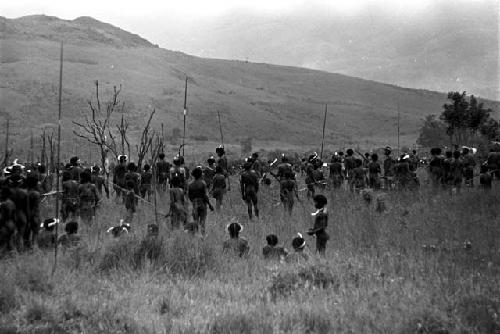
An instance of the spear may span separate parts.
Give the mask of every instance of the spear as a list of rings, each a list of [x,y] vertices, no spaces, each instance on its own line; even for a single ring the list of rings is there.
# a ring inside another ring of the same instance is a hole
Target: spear
[[[397,147],[398,157],[400,154],[400,115],[399,100],[397,103]]]
[[[320,155],[320,160],[322,160],[323,154],[324,142],[325,134],[325,130],[327,115],[328,108],[327,103],[325,107],[324,119],[323,126],[322,137],[322,141]]]
[[[221,143],[223,147],[224,145],[223,133],[222,128],[220,114],[219,110],[217,110],[218,118],[220,133],[221,139]]]
[[[188,78],[186,75],[185,82],[185,89],[184,100],[183,119],[183,137],[182,146],[183,156],[185,155],[185,151],[184,148],[185,144],[186,126],[187,105],[187,88]]]
[[[9,153],[9,134],[10,122],[9,115],[7,115],[6,124],[6,131],[5,150],[4,161],[3,165],[4,167],[8,165]]]
[[[55,215],[57,221],[59,218],[59,199],[57,194],[59,193],[59,179],[60,157],[60,152],[61,130],[61,116],[62,94],[62,85],[63,63],[63,43],[61,40],[60,53],[60,57],[59,80],[59,87],[58,110],[58,136],[57,155],[56,178],[56,192]],[[55,240],[56,240],[54,248],[55,249],[54,256],[54,264],[52,270],[52,276],[55,273],[57,265],[58,243],[57,245],[58,233],[58,224],[56,224],[55,229]]]

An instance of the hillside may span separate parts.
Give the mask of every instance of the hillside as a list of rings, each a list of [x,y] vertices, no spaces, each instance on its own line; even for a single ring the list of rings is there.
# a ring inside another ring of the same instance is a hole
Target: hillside
[[[138,36],[90,18],[80,18],[70,21],[44,16],[31,16],[17,19],[0,18],[1,81],[0,86],[1,108],[12,117],[14,143],[27,143],[20,138],[34,129],[35,134],[56,121],[59,56],[59,40],[64,39],[63,107],[65,148],[74,143],[71,134],[71,120],[80,119],[89,112],[87,101],[93,96],[95,79],[100,81],[102,98],[112,90],[112,85],[123,85],[121,94],[134,137],[144,123],[146,114],[154,107],[157,111],[154,124],[157,129],[164,123],[166,134],[170,134],[174,128],[182,128],[182,106],[185,74],[189,77],[187,136],[205,136],[216,142],[219,137],[216,110],[221,112],[226,142],[238,143],[241,138],[252,137],[260,147],[272,148],[278,144],[308,147],[320,145],[324,103],[329,105],[326,140],[327,144],[342,147],[349,145],[368,147],[396,143],[396,104],[400,104],[402,145],[413,145],[423,116],[432,113],[439,113],[445,100],[445,94],[431,91],[407,89],[337,74],[299,68],[223,60],[205,59],[159,48]],[[498,111],[498,102],[494,106]]]
[[[149,33],[161,46],[173,49],[179,49],[198,56],[231,59],[238,59],[311,68],[349,75],[414,88],[423,88],[440,91],[455,90],[468,90],[473,94],[486,98],[500,99],[499,72],[499,1],[476,1],[473,6],[467,1],[456,1],[452,7],[448,1],[436,1],[422,13],[412,15],[384,2],[372,2],[354,15],[335,12],[333,6],[307,3],[279,14],[266,14],[258,11],[236,10],[179,28],[157,26],[157,33]]]

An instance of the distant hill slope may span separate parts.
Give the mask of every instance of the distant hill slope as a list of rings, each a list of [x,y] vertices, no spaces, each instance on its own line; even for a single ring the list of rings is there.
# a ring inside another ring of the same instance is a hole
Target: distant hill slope
[[[58,39],[64,39],[63,107],[65,144],[72,145],[71,120],[79,120],[90,112],[87,103],[94,93],[93,82],[98,79],[102,88],[101,97],[109,96],[113,85],[122,85],[121,99],[125,104],[133,136],[138,136],[138,131],[145,122],[145,117],[153,107],[157,110],[154,125],[157,129],[164,123],[166,134],[170,134],[173,128],[182,128],[182,111],[185,75],[189,75],[188,102],[189,110],[187,128],[188,136],[205,136],[210,140],[217,141],[219,137],[216,110],[221,112],[226,142],[238,143],[241,138],[252,137],[262,147],[272,148],[278,142],[288,145],[311,147],[320,143],[324,106],[328,103],[329,112],[327,124],[326,143],[336,148],[357,144],[363,147],[396,143],[396,105],[400,104],[402,144],[409,145],[414,143],[422,118],[431,113],[439,113],[446,98],[443,93],[403,88],[345,76],[300,68],[201,58],[157,48],[148,41],[110,25],[87,18],[66,21],[51,17],[31,16],[13,20],[1,18],[0,23],[1,76],[0,87],[1,108],[13,118],[14,139],[18,143],[27,143],[20,138],[32,129],[39,133],[43,127],[55,123],[57,112],[57,98],[59,55]],[[498,110],[498,102],[486,102]]]
[[[302,5],[274,15],[242,10],[236,10],[214,18],[209,18],[181,28],[159,26],[151,34],[160,45],[172,49],[179,49],[190,54],[206,57],[238,59],[311,68],[349,75],[414,88],[423,88],[440,91],[465,89],[484,98],[500,99],[499,36],[499,1],[438,1],[428,2],[428,9],[416,16],[399,12],[388,3],[372,1],[355,15],[348,15],[328,10],[329,6],[306,2]]]

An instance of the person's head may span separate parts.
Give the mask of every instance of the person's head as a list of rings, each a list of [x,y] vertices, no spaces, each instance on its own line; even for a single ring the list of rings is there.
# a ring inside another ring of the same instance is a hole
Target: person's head
[[[384,151],[384,155],[389,156],[392,152],[392,151],[391,147],[387,146],[388,147],[385,147]]]
[[[453,152],[453,156],[455,159],[459,159],[461,155],[460,151],[457,150]]]
[[[192,176],[196,179],[200,179],[202,177],[203,173],[202,167],[200,166],[196,166],[198,167],[194,168],[192,172],[191,171]]]
[[[222,166],[216,166],[215,170],[217,174],[222,174],[223,172]]]
[[[348,150],[347,148],[346,154],[347,152],[347,156],[349,156],[349,157],[353,155],[354,152],[353,151],[350,147]]]
[[[64,170],[66,171],[63,171],[62,176],[62,181],[64,182],[70,180],[71,180],[72,176],[71,178],[71,174],[68,170]]]
[[[344,155],[344,152],[343,151],[339,151],[338,154],[338,155],[341,159]]]
[[[59,221],[54,218],[50,218],[44,220],[41,227],[46,231],[51,232],[53,231],[55,227],[58,223],[58,222]]]
[[[259,154],[257,152],[253,152],[255,153],[251,153],[253,154],[251,155],[254,161],[258,159],[259,158]]]
[[[212,156],[211,156],[207,159],[207,163],[210,165],[214,164],[216,161],[216,159]]]
[[[91,176],[89,172],[85,171],[80,174],[80,183],[83,184],[91,182]]]
[[[118,157],[119,163],[124,164],[127,162],[127,156],[125,155],[119,155]]]
[[[146,172],[150,170],[150,165],[149,164],[145,164],[144,167],[144,171],[146,171]]]
[[[31,189],[36,188],[38,184],[38,180],[36,176],[32,175],[29,175],[26,179],[26,184],[27,188]]]
[[[130,190],[134,189],[134,182],[130,180],[129,180],[126,182],[126,186],[128,190]]]
[[[67,223],[66,222],[65,228],[65,232],[68,234],[77,234],[78,232],[78,223],[76,221],[72,221]]]
[[[284,163],[288,163],[289,159],[288,158],[285,154],[282,154],[281,159],[282,162]]]
[[[414,148],[412,151],[413,156],[414,155],[418,154],[417,153],[417,152]]]
[[[45,165],[39,164],[37,167],[38,172],[42,174],[44,174],[46,172],[46,168]]]
[[[370,157],[370,153],[368,152],[367,151],[364,155],[366,159],[369,159]]]
[[[470,151],[471,150],[467,147],[463,147],[462,149],[462,153],[463,155],[467,155]]]
[[[220,157],[224,155],[225,154],[225,150],[223,145],[220,145],[220,146],[216,148],[216,154]]]
[[[100,167],[96,165],[95,164],[92,168],[92,172],[95,173],[99,173],[100,171]]]
[[[227,227],[229,234],[231,238],[236,238],[240,235],[239,234],[243,229],[242,225],[238,223],[235,222],[230,224]]]
[[[159,157],[160,160],[164,160],[165,156],[165,154],[164,153],[160,153],[158,157]]]
[[[373,162],[377,162],[378,160],[378,154],[374,153],[371,155],[371,158]]]
[[[437,156],[441,155],[442,151],[442,149],[438,147],[434,147],[436,148],[431,148],[431,152],[430,150],[431,155],[436,156]]]
[[[175,156],[173,160],[173,164],[176,166],[180,166],[181,164],[180,156]]]
[[[266,236],[266,240],[268,245],[273,247],[277,245],[278,243],[278,237],[274,234],[270,234]]]
[[[72,157],[70,160],[70,164],[73,166],[77,166],[78,164],[79,158],[76,156]]]
[[[445,154],[446,158],[448,158],[448,159],[453,157],[453,152],[451,151],[446,151]]]
[[[130,162],[127,167],[127,170],[130,172],[135,172],[137,170],[137,166],[134,164],[136,163]]]
[[[154,236],[154,237],[158,236],[159,232],[159,226],[156,224],[148,224],[147,227],[147,236],[151,236],[150,237]]]
[[[327,202],[327,198],[324,195],[320,194],[318,194],[314,196],[313,199],[314,204],[317,209],[320,209],[326,206],[328,201]]]
[[[292,239],[292,245],[293,249],[297,252],[303,251],[306,245],[305,239],[304,239],[300,233],[298,233],[296,237]]]

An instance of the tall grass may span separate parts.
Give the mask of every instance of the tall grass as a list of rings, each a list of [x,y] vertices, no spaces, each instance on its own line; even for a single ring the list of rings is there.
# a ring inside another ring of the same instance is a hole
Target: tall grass
[[[347,192],[329,193],[329,239],[325,258],[314,255],[314,238],[306,237],[311,260],[307,263],[290,265],[265,261],[261,255],[267,233],[275,233],[290,251],[291,238],[311,226],[313,206],[305,198],[295,206],[293,216],[286,216],[279,205],[276,185],[260,191],[261,217],[250,222],[246,217],[246,208],[235,191],[228,194],[221,214],[209,213],[206,238],[170,230],[168,222],[160,220],[160,234],[156,240],[145,236],[146,225],[154,221],[151,207],[143,205],[134,219],[131,234],[118,240],[104,234],[108,226],[102,222],[118,222],[124,210],[110,201],[103,205],[96,222],[98,229],[90,234],[83,233],[84,247],[62,254],[55,275],[50,277],[54,254],[37,251],[1,260],[2,282],[0,289],[0,326],[14,326],[21,332],[32,332],[44,328],[54,331],[93,333],[345,333],[497,333],[500,329],[500,239],[500,190],[497,184],[491,193],[465,189],[459,194],[436,193],[423,187],[419,192],[387,193],[387,211],[379,213],[359,196]],[[233,220],[244,224],[243,236],[249,241],[252,250],[246,259],[222,254],[222,241],[228,237],[224,227]],[[167,211],[167,196],[160,200],[159,211]]]

